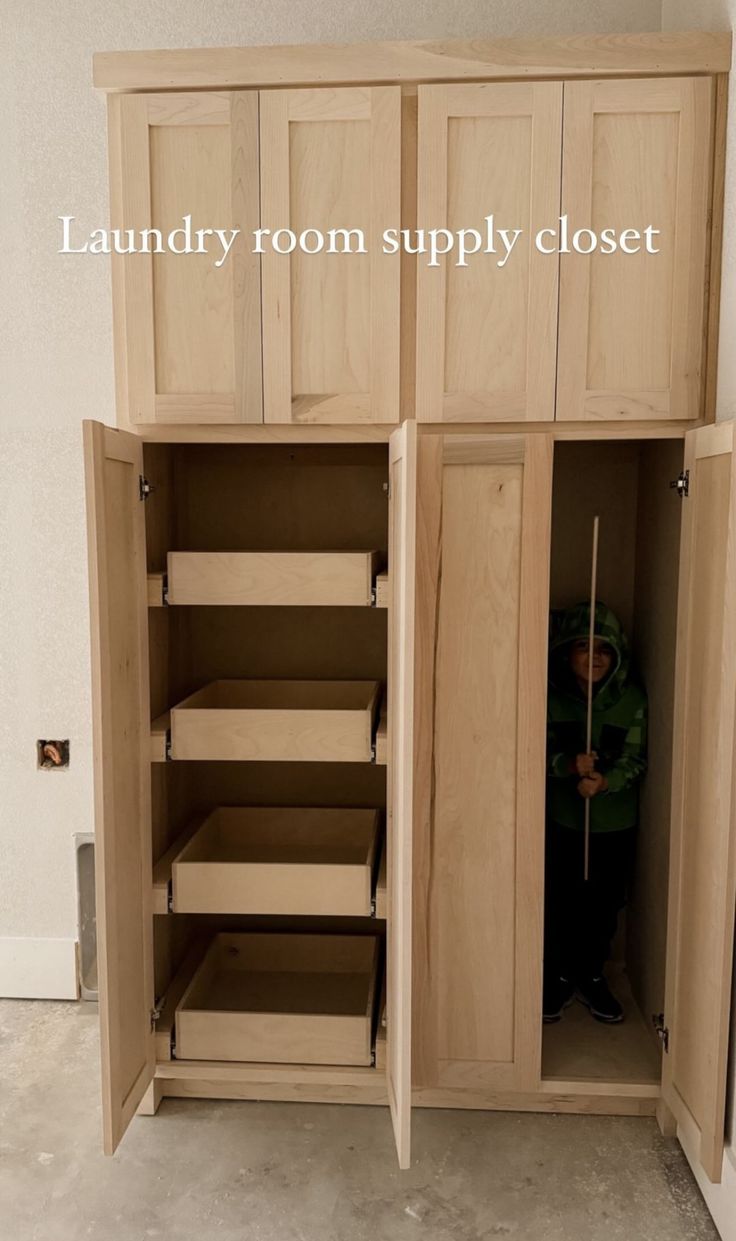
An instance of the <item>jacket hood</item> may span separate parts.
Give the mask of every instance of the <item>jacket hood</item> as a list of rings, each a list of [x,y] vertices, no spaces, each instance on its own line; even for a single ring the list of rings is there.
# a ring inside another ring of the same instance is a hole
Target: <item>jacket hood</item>
[[[551,616],[550,661],[549,680],[556,690],[579,695],[579,690],[568,662],[567,649],[571,643],[580,639],[588,639],[590,630],[590,603],[582,602],[570,608],[553,612]],[[609,706],[620,698],[630,680],[630,653],[627,639],[618,617],[604,602],[597,602],[594,615],[594,636],[606,642],[614,650],[614,659],[610,673],[593,694],[597,709]]]

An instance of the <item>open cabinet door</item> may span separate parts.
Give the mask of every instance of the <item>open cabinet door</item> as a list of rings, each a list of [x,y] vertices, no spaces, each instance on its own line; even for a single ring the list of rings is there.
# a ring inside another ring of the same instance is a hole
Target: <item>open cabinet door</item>
[[[411,1081],[411,972],[413,761],[414,632],[416,521],[416,422],[407,420],[390,438],[389,461],[390,492],[389,515],[389,617],[387,841],[387,1076],[389,1100],[400,1168],[410,1167]]]
[[[734,930],[734,899],[736,884],[736,836],[734,830],[734,722],[736,702],[736,480],[734,468],[734,423],[721,423],[692,431],[686,435],[685,465],[688,493],[684,499],[678,615],[666,1005],[667,1053],[664,1057],[663,1098],[690,1142],[699,1143],[699,1159],[709,1179],[720,1182],[723,1152]]]
[[[140,438],[93,422],[84,422],[84,432],[89,552],[93,689],[96,882],[104,1150],[112,1155],[154,1074],[152,911],[149,706],[145,534],[141,489],[142,447]]]

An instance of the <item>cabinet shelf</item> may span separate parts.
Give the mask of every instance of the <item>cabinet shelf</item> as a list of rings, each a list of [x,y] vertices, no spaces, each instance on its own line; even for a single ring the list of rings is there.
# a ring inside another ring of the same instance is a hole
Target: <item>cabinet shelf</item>
[[[168,913],[170,892],[172,913],[202,913],[311,916],[316,915],[370,917],[373,911],[373,879],[380,842],[380,813],[375,809],[263,807],[219,807],[203,820],[194,821],[154,868],[154,913]]]
[[[152,761],[163,761],[167,756],[167,726],[170,730],[170,756],[173,760],[370,762],[377,761],[377,742],[380,684],[374,681],[215,680],[171,709],[169,722],[164,714],[152,726]]]
[[[350,1065],[369,1065],[373,1062],[372,1031],[381,941],[375,936],[349,936],[252,933],[216,935],[176,1008],[176,1058],[192,1060]]]

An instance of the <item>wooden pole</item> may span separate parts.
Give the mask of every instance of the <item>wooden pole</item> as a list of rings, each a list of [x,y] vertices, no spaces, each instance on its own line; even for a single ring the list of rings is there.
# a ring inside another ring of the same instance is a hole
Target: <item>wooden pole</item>
[[[593,522],[590,605],[588,668],[587,700],[586,739],[586,753],[590,756],[592,749],[592,711],[593,689],[593,666],[597,580],[599,517],[595,516]],[[589,881],[590,830],[590,798],[585,798],[584,843],[584,881]]]

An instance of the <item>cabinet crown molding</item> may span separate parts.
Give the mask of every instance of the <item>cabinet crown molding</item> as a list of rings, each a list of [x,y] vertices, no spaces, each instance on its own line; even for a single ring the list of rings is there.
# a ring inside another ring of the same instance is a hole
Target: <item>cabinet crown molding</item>
[[[442,40],[291,45],[100,52],[93,56],[93,85],[106,92],[148,91],[342,84],[459,81],[465,80],[696,74],[728,73],[731,63],[732,33],[696,31],[581,35],[550,38]]]

